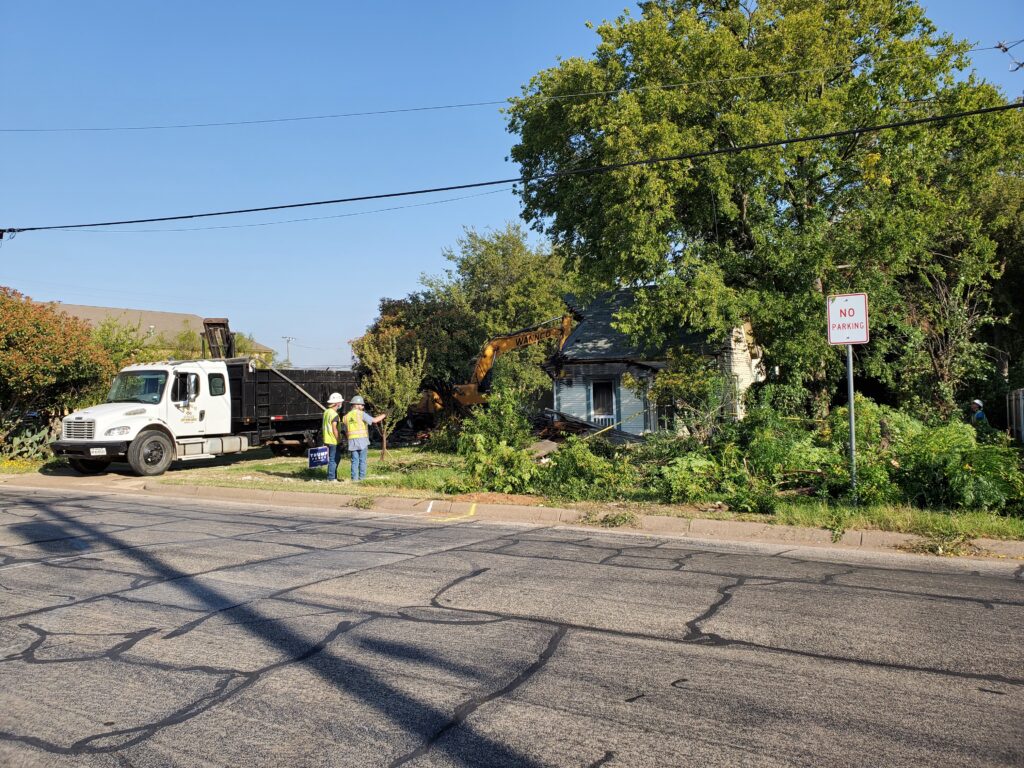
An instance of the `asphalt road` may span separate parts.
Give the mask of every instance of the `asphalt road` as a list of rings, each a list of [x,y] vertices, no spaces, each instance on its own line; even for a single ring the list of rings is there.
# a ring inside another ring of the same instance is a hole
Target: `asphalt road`
[[[345,513],[131,497],[0,490],[0,766],[683,766],[959,766],[1024,764],[1024,569],[1011,564],[757,548],[576,529],[449,522],[352,511]]]

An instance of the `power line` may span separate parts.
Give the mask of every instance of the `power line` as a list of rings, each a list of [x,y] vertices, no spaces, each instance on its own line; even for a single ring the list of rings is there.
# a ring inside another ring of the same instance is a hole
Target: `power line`
[[[310,217],[244,224],[210,226],[206,227],[157,228],[139,229],[85,229],[81,228],[66,231],[108,234],[135,233],[184,232],[247,228],[271,226],[294,223],[338,219],[436,205],[497,194],[509,190],[499,189],[480,193],[449,198],[433,201],[350,213],[325,216]]]
[[[46,133],[151,131],[212,128],[320,121],[352,118],[462,109],[492,106],[507,105],[510,99],[499,99],[423,106],[284,117],[262,119],[123,126],[29,127],[0,128],[0,133]],[[553,101],[662,90],[669,90],[751,80],[775,78],[832,71],[838,69],[855,69],[864,63],[856,61],[821,67],[806,68],[775,72],[763,72],[719,78],[644,86],[628,86],[620,88],[588,91],[547,96],[531,96],[527,98],[543,101]],[[1023,39],[1012,43],[998,43],[992,46],[968,48],[964,53],[998,50],[1005,52],[1024,41]],[[876,64],[902,60],[911,57],[894,57],[877,60]]]
[[[386,199],[511,184],[525,184],[570,176],[600,174],[631,167],[698,159],[747,151],[858,135],[911,126],[931,124],[972,116],[1002,112],[1024,107],[1023,102],[1009,104],[842,130],[819,134],[792,137],[732,147],[716,148],[693,153],[647,158],[592,167],[552,172],[530,177],[524,176],[395,192],[361,195],[334,199],[180,215],[76,224],[0,228],[0,238],[4,233],[15,234],[23,232],[80,229],[186,220],[349,203],[381,199]]]
[[[1000,42],[996,44],[995,48],[1008,56],[1011,62],[1010,72],[1016,72],[1024,68],[1024,62],[1018,61],[1010,51],[1011,50],[1024,41],[1024,40],[1019,40],[1012,43],[1006,43]]]
[[[90,132],[145,131],[245,126],[310,121],[316,121],[420,112],[448,110],[505,104],[508,100],[497,100],[414,107],[301,116],[249,120],[130,126],[67,127],[45,128],[0,128],[0,132],[9,133],[45,133]]]

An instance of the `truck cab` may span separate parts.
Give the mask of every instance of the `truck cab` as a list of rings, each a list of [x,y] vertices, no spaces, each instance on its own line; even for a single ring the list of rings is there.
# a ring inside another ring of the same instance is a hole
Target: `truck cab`
[[[55,455],[67,457],[71,466],[79,472],[90,474],[104,471],[112,461],[126,461],[141,475],[160,475],[175,458],[199,457],[246,449],[242,439],[210,441],[212,437],[231,436],[231,394],[227,366],[223,361],[197,360],[134,365],[124,368],[115,378],[105,402],[70,414],[63,420],[61,438],[52,444]]]

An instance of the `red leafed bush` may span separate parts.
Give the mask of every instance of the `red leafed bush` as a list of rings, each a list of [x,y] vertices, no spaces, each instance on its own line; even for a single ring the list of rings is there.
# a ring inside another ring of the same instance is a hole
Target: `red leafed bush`
[[[51,418],[72,407],[85,395],[94,391],[111,377],[113,366],[107,354],[92,338],[90,327],[84,322],[59,311],[54,305],[38,304],[11,288],[0,287],[0,441],[29,412],[38,412],[43,418]]]

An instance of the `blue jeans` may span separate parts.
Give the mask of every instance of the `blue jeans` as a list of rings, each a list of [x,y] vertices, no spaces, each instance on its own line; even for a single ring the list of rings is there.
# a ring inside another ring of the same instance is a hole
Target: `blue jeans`
[[[355,482],[366,478],[366,472],[368,448],[364,448],[356,450],[350,450],[351,462],[351,479]]]
[[[327,478],[330,482],[336,480],[338,466],[339,462],[341,446],[336,444],[334,445],[327,445],[329,452],[329,457],[327,474]]]

